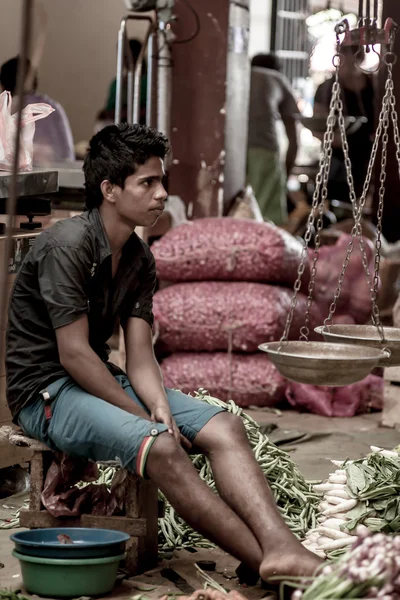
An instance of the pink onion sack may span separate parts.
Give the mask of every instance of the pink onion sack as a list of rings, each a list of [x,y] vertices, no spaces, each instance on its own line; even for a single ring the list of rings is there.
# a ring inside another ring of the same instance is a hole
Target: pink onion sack
[[[337,303],[337,312],[344,313],[350,315],[356,323],[365,323],[369,320],[371,313],[371,301],[367,281],[362,262],[358,240],[356,240],[349,264],[346,273],[340,298]],[[314,295],[315,300],[321,308],[324,320],[328,315],[330,305],[331,305],[345,258],[350,235],[342,233],[335,245],[321,246],[317,266],[317,272]],[[373,277],[374,263],[374,245],[368,238],[363,238],[370,271]],[[313,250],[309,250],[309,257],[311,263],[313,256]]]
[[[35,121],[42,119],[51,114],[55,110],[49,105],[44,103],[28,104],[22,111],[22,123],[20,143],[19,164],[19,169],[23,171],[31,171],[33,158],[33,141],[35,130]],[[11,94],[6,91],[0,94],[0,170],[10,171],[12,169],[14,152],[17,123],[17,113],[11,114],[11,107],[12,103]]]
[[[266,355],[258,354],[230,354],[218,352],[216,353],[176,353],[163,360],[161,364],[165,385],[170,388],[178,389],[185,393],[192,394],[202,386],[213,396],[225,401],[232,399],[240,406],[247,407],[252,405],[274,407],[284,398],[286,381],[268,359]]]
[[[279,340],[283,333],[292,295],[290,289],[265,284],[241,282],[195,282],[174,285],[157,292],[154,297],[153,311],[155,318],[155,328],[163,347],[172,352],[179,351],[210,351],[227,350],[247,352],[257,352],[259,344],[270,341]],[[306,297],[299,293],[289,339],[298,339],[300,330],[304,322],[306,306]],[[312,308],[310,330],[312,339],[321,339],[313,331],[314,327],[322,323],[322,317],[315,303]]]
[[[163,280],[178,282],[205,280],[247,281],[277,283],[291,286],[295,282],[303,245],[288,233],[269,223],[259,223],[249,219],[225,218],[206,218],[182,225],[171,230],[160,240],[153,244],[152,249],[156,260],[158,277]],[[307,260],[304,281],[308,278],[309,272]]]

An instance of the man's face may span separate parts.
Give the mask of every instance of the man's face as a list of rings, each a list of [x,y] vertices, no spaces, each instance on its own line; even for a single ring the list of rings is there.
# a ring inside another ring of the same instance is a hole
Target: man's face
[[[163,160],[157,157],[151,157],[144,165],[140,165],[134,174],[126,178],[124,189],[117,186],[115,188],[115,208],[121,220],[131,227],[140,226],[149,227],[153,226],[161,215],[164,209],[164,203],[167,198],[167,194],[162,183],[165,175]]]

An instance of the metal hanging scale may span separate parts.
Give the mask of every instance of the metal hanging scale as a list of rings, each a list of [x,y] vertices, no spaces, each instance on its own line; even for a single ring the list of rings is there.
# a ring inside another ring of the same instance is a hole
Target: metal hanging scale
[[[284,377],[302,383],[327,386],[343,386],[362,380],[377,366],[400,365],[400,328],[382,327],[377,302],[386,172],[389,124],[392,120],[397,160],[400,174],[400,137],[393,79],[393,66],[397,59],[393,51],[394,42],[397,26],[391,19],[387,20],[383,29],[377,27],[378,2],[374,2],[374,16],[369,15],[369,1],[367,1],[367,14],[363,16],[363,0],[360,0],[360,15],[357,29],[351,31],[347,19],[336,26],[337,52],[333,60],[336,70],[319,167],[297,278],[283,336],[279,342],[261,344],[260,350],[267,352],[270,359]],[[357,199],[355,192],[344,118],[339,79],[340,51],[342,45],[357,45],[370,47],[379,57],[379,68],[387,67],[387,78],[381,112],[361,197]],[[310,309],[312,305],[319,252],[323,213],[328,193],[327,187],[332,155],[332,146],[336,122],[340,132],[354,220],[351,236],[337,286],[329,312],[323,326],[316,328],[316,332],[322,334],[325,341],[309,342]],[[341,292],[346,272],[356,239],[359,245],[372,303],[372,325],[335,325],[332,321]],[[361,219],[371,181],[379,145],[382,139],[382,151],[374,271],[371,277],[363,239]],[[299,341],[287,341],[305,268],[307,253],[315,223],[315,241],[305,320]],[[375,49],[377,43],[388,49],[382,58]]]

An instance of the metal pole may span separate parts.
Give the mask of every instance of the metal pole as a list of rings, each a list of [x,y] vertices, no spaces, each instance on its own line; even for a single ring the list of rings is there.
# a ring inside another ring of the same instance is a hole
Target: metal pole
[[[141,82],[143,63],[145,53],[147,48],[149,37],[152,32],[153,28],[153,20],[149,17],[137,17],[141,20],[146,20],[150,23],[146,33],[140,53],[135,66],[134,75],[134,87],[133,110],[133,118],[135,123],[139,123],[140,119],[140,104],[141,86]]]
[[[358,19],[359,17],[359,26],[362,25],[363,13],[363,6],[364,2],[363,0],[359,0]]]
[[[132,54],[126,34],[125,37],[125,47],[127,59],[128,68],[127,83],[127,122],[131,124],[133,123],[133,107],[134,85],[134,63]]]
[[[121,122],[122,100],[123,71],[124,61],[125,42],[126,34],[126,27],[127,17],[121,20],[120,28],[118,34],[117,64],[116,89],[115,114],[115,118],[114,120],[115,124],[119,124]]]
[[[378,20],[378,0],[374,0],[374,22],[376,23]]]
[[[8,217],[8,225],[5,248],[4,263],[1,275],[0,329],[4,329],[6,324],[7,314],[7,298],[8,292],[6,283],[7,281],[9,258],[11,257],[12,245],[12,226],[17,204],[18,192],[18,181],[20,141],[20,137],[22,125],[22,107],[24,91],[25,75],[25,66],[29,53],[32,29],[33,4],[33,0],[23,0],[22,11],[22,25],[16,91],[17,95],[16,99],[17,117],[14,147],[14,151],[11,182],[9,188],[6,209]],[[4,362],[4,350],[2,342],[0,342],[0,362]]]
[[[148,54],[147,85],[146,110],[146,125],[150,127],[152,126],[152,120],[153,100],[152,96],[153,92],[153,65],[154,43],[154,31],[149,35],[148,50]]]
[[[127,122],[131,124],[133,123],[133,107],[134,87],[134,83],[133,70],[128,69],[127,81]]]
[[[271,52],[275,51],[276,49],[277,31],[276,33],[277,25],[277,20],[278,0],[273,0],[271,12],[271,20],[270,43],[270,48]]]
[[[158,33],[158,48],[158,84],[157,88],[158,94],[158,100],[157,129],[161,132],[165,134],[169,139],[170,135],[171,95],[172,71],[170,42],[168,40],[166,31],[160,29]]]

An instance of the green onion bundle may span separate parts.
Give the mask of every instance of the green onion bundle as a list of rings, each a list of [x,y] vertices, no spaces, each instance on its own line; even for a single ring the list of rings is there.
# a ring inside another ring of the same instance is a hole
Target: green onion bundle
[[[303,590],[299,589],[292,595],[292,600],[305,600],[362,599],[367,598],[385,600],[400,600],[400,536],[387,536],[381,533],[371,534],[362,528],[350,551],[338,561],[324,566],[319,576]]]

